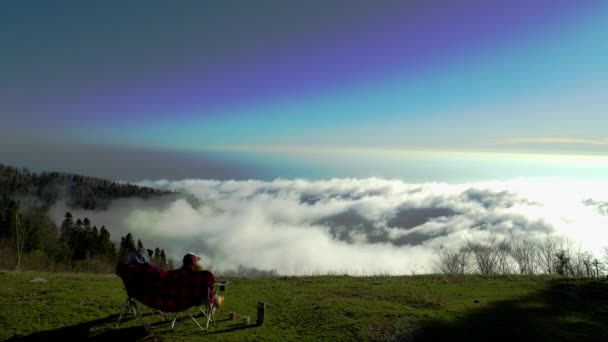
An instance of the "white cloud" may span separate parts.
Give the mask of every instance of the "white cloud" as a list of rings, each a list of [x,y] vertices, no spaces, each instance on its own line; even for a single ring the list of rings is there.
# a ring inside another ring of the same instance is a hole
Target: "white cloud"
[[[317,181],[279,179],[272,182],[195,180],[144,182],[140,184],[180,192],[191,198],[165,198],[152,201],[134,200],[115,201],[108,212],[73,212],[76,217],[89,217],[96,225],[106,224],[115,239],[129,231],[144,241],[148,247],[162,246],[175,261],[190,250],[203,255],[203,263],[218,269],[232,268],[241,265],[263,269],[275,269],[281,274],[305,274],[333,272],[355,274],[402,274],[414,271],[432,271],[438,248],[442,246],[458,246],[468,239],[499,239],[513,235],[519,238],[538,239],[550,234],[562,236],[579,243],[583,249],[597,254],[603,246],[608,246],[608,217],[603,209],[608,201],[608,183],[564,180],[492,182],[460,184],[427,183],[409,184],[398,180],[370,179],[337,179]],[[57,208],[56,218],[59,222],[66,208]]]
[[[517,138],[494,141],[494,142],[489,144],[500,145],[506,145],[529,144],[565,144],[588,145],[604,146],[608,145],[608,140],[604,139],[587,139],[564,137],[530,137],[526,138]]]

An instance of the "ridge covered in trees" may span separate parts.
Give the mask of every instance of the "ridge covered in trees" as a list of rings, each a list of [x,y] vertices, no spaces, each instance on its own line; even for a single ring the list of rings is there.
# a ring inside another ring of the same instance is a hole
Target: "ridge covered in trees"
[[[69,207],[93,210],[106,210],[110,202],[115,199],[136,197],[141,198],[148,198],[168,194],[168,192],[148,187],[144,187],[131,184],[111,181],[99,178],[91,177],[68,173],[54,172],[48,172],[34,173],[25,168],[20,169],[0,164],[0,197],[22,198],[33,197],[39,200],[44,208],[54,205],[59,199],[65,198]]]
[[[124,260],[136,249],[131,233],[121,239],[118,248],[112,240],[108,229],[102,225],[100,229],[87,218],[76,218],[68,211],[60,227],[53,222],[48,213],[49,208],[59,200],[65,200],[69,207],[93,210],[106,210],[112,200],[123,198],[147,198],[164,195],[170,193],[151,188],[115,182],[97,178],[65,173],[51,172],[33,173],[26,169],[20,169],[0,164],[0,268],[27,269],[53,271],[113,272],[117,258]],[[165,252],[157,247],[156,250],[148,250],[152,260],[162,267],[172,266],[172,262],[165,257]],[[138,245],[143,248],[143,243],[139,239]]]

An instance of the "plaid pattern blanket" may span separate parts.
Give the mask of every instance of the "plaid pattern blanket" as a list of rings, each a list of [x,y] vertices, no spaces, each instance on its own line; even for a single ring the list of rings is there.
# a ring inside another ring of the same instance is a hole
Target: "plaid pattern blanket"
[[[196,272],[188,269],[170,270],[170,271],[158,269],[149,264],[138,264],[134,265],[118,262],[116,270],[116,274],[122,279],[129,297],[136,299],[148,307],[166,312],[177,312],[185,310],[191,307],[200,305],[208,301],[213,302],[214,298],[213,287],[216,281],[215,275],[208,271]]]

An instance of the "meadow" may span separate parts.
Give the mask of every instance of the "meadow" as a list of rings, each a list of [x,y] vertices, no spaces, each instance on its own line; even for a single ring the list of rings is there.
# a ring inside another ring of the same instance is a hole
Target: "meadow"
[[[119,326],[115,325],[126,297],[121,281],[116,275],[102,274],[0,271],[0,340],[28,341],[43,340],[79,340],[186,341],[197,340],[220,341],[443,341],[608,341],[608,284],[606,280],[531,276],[429,275],[356,277],[335,275],[319,276],[243,278],[219,278],[231,282],[223,293],[225,301],[207,332],[202,332],[190,319],[178,320],[174,329],[158,314],[145,310],[146,318],[151,318],[153,323],[147,332],[133,315],[127,316]],[[266,317],[263,326],[255,325],[256,303],[261,300],[266,301]],[[241,318],[249,315],[252,323],[244,325]],[[229,312],[236,313],[236,319],[228,320]]]

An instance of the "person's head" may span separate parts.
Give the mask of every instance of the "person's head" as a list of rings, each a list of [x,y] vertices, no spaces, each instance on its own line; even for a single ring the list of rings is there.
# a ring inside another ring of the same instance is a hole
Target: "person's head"
[[[139,247],[130,255],[128,263],[131,264],[145,264],[149,263],[149,256],[146,250],[140,247]]]
[[[202,259],[200,257],[193,253],[187,253],[183,258],[183,263],[182,268],[186,268],[197,271],[201,271],[203,269],[202,268],[198,262]]]

